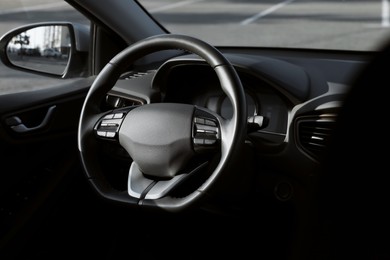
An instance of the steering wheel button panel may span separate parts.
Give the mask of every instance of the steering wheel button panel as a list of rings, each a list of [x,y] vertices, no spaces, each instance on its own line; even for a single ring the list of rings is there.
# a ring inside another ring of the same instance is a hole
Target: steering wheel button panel
[[[97,124],[95,128],[96,135],[101,138],[114,139],[117,137],[117,134],[122,123],[125,114],[123,113],[114,113],[106,115],[97,123]]]
[[[206,118],[195,116],[193,122],[193,140],[194,150],[198,152],[202,152],[207,151],[211,149],[217,148],[217,144],[220,137],[220,131],[216,120],[210,118]]]

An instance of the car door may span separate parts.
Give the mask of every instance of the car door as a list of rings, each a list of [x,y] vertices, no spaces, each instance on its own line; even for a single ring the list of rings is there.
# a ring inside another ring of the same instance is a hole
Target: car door
[[[0,68],[0,242],[0,252],[8,256],[24,244],[39,226],[38,215],[48,214],[48,205],[53,204],[54,198],[63,192],[64,182],[69,181],[77,175],[79,167],[76,137],[79,113],[84,99],[93,79],[89,75],[88,67],[82,69],[82,73],[70,75],[66,80],[58,75],[47,75],[32,73],[28,67],[38,66],[35,60],[31,64],[19,69],[10,68],[1,63]],[[0,22],[0,34],[4,35],[11,30],[29,24],[35,24],[42,21],[63,21],[80,24],[89,27],[90,21],[65,2],[49,0],[43,1],[39,5],[34,3],[23,3],[18,1],[1,3]],[[35,57],[40,56],[39,52],[25,52],[22,57],[19,51],[14,58],[25,62],[33,59],[44,62],[54,67],[68,57]],[[28,46],[33,46],[32,39],[25,39],[23,43],[14,41],[15,46],[21,46],[20,50],[28,50]],[[84,52],[84,60],[88,61],[88,52]],[[15,62],[16,66],[22,65]]]

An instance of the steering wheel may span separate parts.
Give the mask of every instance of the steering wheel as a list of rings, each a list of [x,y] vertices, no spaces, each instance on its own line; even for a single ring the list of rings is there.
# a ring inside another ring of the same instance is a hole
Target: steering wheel
[[[147,38],[128,47],[116,55],[98,74],[85,99],[79,120],[78,137],[78,146],[85,173],[96,191],[105,198],[138,207],[157,208],[169,211],[180,211],[192,206],[225,181],[225,177],[232,177],[229,171],[245,141],[247,116],[245,94],[239,77],[230,62],[214,47],[198,39],[186,35],[165,34]],[[232,104],[233,115],[229,120],[208,109],[189,104],[169,103],[155,103],[128,107],[107,112],[102,110],[101,104],[107,93],[129,66],[144,56],[155,52],[170,49],[178,49],[188,51],[201,57],[213,68],[220,82],[221,88]],[[132,159],[127,182],[127,191],[120,191],[112,187],[105,175],[98,157],[99,141],[116,142],[125,149]],[[206,164],[198,165],[189,170],[189,165],[193,158],[209,152],[219,154],[209,174],[201,183],[182,196],[171,196],[172,191],[177,190],[191,176],[202,170]]]

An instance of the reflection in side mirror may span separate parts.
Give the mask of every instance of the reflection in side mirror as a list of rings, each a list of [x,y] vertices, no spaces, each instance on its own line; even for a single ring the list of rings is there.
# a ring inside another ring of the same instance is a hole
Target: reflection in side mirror
[[[63,75],[68,65],[71,49],[71,41],[69,28],[64,25],[46,25],[27,30],[14,36],[8,43],[6,49],[9,62],[16,66],[31,70],[39,71],[59,75]]]

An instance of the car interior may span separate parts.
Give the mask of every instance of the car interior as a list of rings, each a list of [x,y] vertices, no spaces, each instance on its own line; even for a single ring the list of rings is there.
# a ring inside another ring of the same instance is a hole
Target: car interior
[[[64,0],[88,20],[89,24],[67,21],[65,14],[62,20],[36,20],[8,31],[0,39],[0,58],[4,67],[23,73],[57,80],[49,88],[0,94],[0,259],[67,259],[71,258],[106,259],[219,259],[223,258],[294,259],[390,259],[389,219],[388,156],[387,92],[390,46],[386,40],[377,51],[362,51],[269,47],[217,46],[197,37],[168,31],[139,1]],[[66,35],[68,48],[58,48],[56,56],[33,56],[24,51],[22,57],[12,49],[28,44],[22,36],[30,34],[30,42],[40,29]]]

